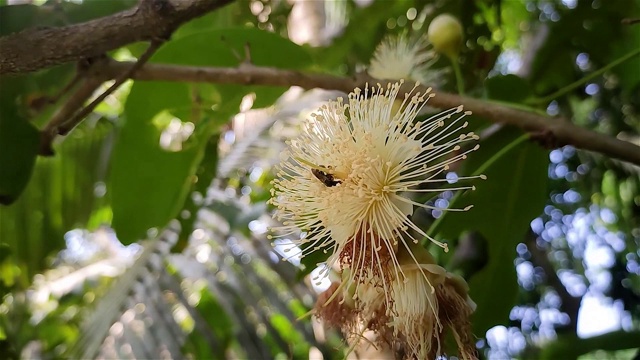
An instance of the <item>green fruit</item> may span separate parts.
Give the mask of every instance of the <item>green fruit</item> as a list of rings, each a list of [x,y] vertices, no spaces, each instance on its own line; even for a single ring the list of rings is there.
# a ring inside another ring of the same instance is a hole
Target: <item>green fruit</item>
[[[430,24],[428,30],[428,38],[435,50],[449,57],[453,60],[457,59],[459,53],[463,42],[463,30],[462,25],[458,19],[449,14],[442,14],[434,18]]]

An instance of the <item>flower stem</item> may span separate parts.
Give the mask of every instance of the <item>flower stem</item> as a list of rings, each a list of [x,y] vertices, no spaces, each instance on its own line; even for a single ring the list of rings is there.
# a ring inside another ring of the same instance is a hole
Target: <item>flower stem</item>
[[[464,81],[460,67],[459,62],[458,64],[457,58],[452,58],[451,56],[450,60],[451,60],[456,80],[456,85],[458,92],[459,95],[464,95]]]
[[[640,48],[639,48],[615,60],[607,65],[596,71],[595,71],[572,83],[547,96],[540,98],[534,98],[527,101],[527,104],[534,105],[541,105],[546,104],[553,100],[574,90],[584,84],[588,82],[588,81],[601,75],[605,72],[618,65],[626,61],[639,54],[640,54]]]

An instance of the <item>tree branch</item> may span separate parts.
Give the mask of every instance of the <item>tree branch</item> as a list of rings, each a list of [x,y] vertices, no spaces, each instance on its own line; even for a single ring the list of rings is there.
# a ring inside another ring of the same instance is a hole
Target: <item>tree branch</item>
[[[428,101],[430,106],[443,109],[464,105],[465,109],[492,122],[516,126],[530,132],[546,133],[555,138],[557,144],[562,145],[570,144],[578,148],[604,154],[610,157],[640,165],[640,147],[628,142],[624,141],[577,126],[563,118],[551,118],[497,104],[492,104],[485,101],[443,92],[439,92]],[[387,82],[374,79],[364,75],[353,78],[338,77],[330,75],[306,73],[295,71],[249,65],[243,65],[237,68],[199,67],[159,64],[147,64],[133,74],[132,78],[139,80],[154,80],[184,82],[279,86],[299,86],[306,89],[321,88],[350,92],[357,87],[363,87],[367,82],[372,84],[379,83],[386,84]],[[128,62],[110,61],[101,65],[97,64],[93,71],[106,78],[114,78],[132,64]],[[412,90],[413,85],[406,83],[401,90],[406,93]]]
[[[58,127],[77,112],[92,95],[97,88],[103,83],[102,79],[92,77],[88,77],[83,80],[78,88],[54,114],[41,132],[39,155],[49,156],[54,154],[50,144],[58,133]]]
[[[72,117],[71,117],[60,124],[58,130],[58,134],[65,135],[94,110],[97,105],[101,103],[104,99],[122,85],[133,73],[147,62],[164,41],[160,40],[153,40],[139,59],[117,77],[112,85],[99,96]]]
[[[161,39],[151,40],[151,42],[148,47],[138,60],[116,77],[114,83],[107,89],[90,103],[81,109],[82,105],[86,102],[96,89],[102,84],[105,79],[93,76],[88,76],[83,83],[81,87],[77,90],[50,120],[42,131],[39,154],[46,156],[50,156],[54,154],[52,147],[52,142],[56,135],[65,135],[75,127],[101,103],[108,96],[116,90],[138,69],[148,61],[155,52],[165,41]],[[106,57],[97,61],[110,61]],[[85,74],[78,73],[78,77]]]
[[[108,16],[69,26],[53,28],[33,28],[0,38],[0,75],[30,72],[60,64],[97,56],[131,43],[169,37],[174,30],[182,24],[232,2],[234,0],[141,0],[137,6],[131,9]]]

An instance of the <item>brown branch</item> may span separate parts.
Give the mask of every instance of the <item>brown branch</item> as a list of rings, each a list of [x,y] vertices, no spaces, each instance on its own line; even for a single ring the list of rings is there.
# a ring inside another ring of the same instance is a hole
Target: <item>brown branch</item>
[[[50,120],[42,131],[39,155],[50,156],[54,154],[52,147],[52,142],[56,135],[65,135],[76,126],[88,115],[108,96],[120,87],[137,70],[147,62],[164,41],[160,39],[152,41],[139,59],[117,76],[113,84],[90,103],[80,110],[78,110],[93,93],[106,79],[98,76],[88,76],[81,87],[68,100]],[[106,58],[97,61],[110,61]]]
[[[139,80],[153,80],[183,82],[254,85],[281,86],[287,87],[292,86],[299,86],[306,89],[320,88],[337,90],[349,92],[359,85],[364,82],[354,78],[346,78],[322,74],[304,73],[303,72],[244,64],[236,68],[186,66],[163,64],[147,64],[136,72],[132,78]],[[111,79],[131,62],[124,62],[112,61],[102,67],[97,66],[92,69],[95,73]]]
[[[58,128],[65,120],[69,118],[80,109],[83,105],[92,95],[97,88],[103,83],[103,79],[92,77],[88,77],[83,80],[81,84],[76,90],[56,112],[51,118],[41,133],[39,154],[47,156],[53,155],[53,151],[51,145],[52,141],[58,133]]]
[[[0,74],[14,74],[34,71],[60,64],[97,56],[131,43],[169,37],[172,32],[183,23],[226,5],[234,0],[142,0],[136,7],[116,14],[69,26],[53,28],[32,28],[21,32],[8,35],[0,38]]]
[[[61,123],[58,129],[58,134],[65,135],[78,124],[88,115],[94,110],[96,106],[123,84],[126,80],[130,78],[132,74],[147,62],[164,41],[161,40],[153,40],[140,58],[118,76],[112,85],[99,96],[72,117]]]
[[[627,25],[631,25],[640,24],[640,18],[624,18],[626,19],[622,19],[621,23]]]
[[[624,141],[577,126],[563,118],[552,118],[484,101],[443,92],[439,92],[429,100],[429,106],[445,109],[463,105],[468,110],[479,116],[496,123],[500,123],[518,127],[530,132],[547,133],[555,138],[557,144],[562,145],[570,144],[578,148],[593,151],[640,166],[640,147],[628,142]],[[161,64],[146,64],[133,75],[133,79],[202,83],[234,84],[280,86],[299,86],[306,89],[319,88],[350,92],[356,87],[362,87],[366,83],[387,83],[363,75],[356,78],[348,78],[249,65],[244,65],[238,68],[197,67]],[[111,61],[101,67],[93,69],[102,76],[113,78],[129,67],[131,63]],[[413,88],[413,84],[405,84],[401,90],[408,93]]]

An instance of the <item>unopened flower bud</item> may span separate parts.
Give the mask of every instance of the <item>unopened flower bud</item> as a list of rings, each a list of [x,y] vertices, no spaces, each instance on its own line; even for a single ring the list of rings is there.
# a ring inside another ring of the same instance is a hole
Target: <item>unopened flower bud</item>
[[[428,38],[434,49],[440,53],[445,54],[453,60],[457,59],[459,53],[463,42],[463,30],[462,25],[458,19],[449,14],[441,14],[434,18],[430,24],[428,30]]]

